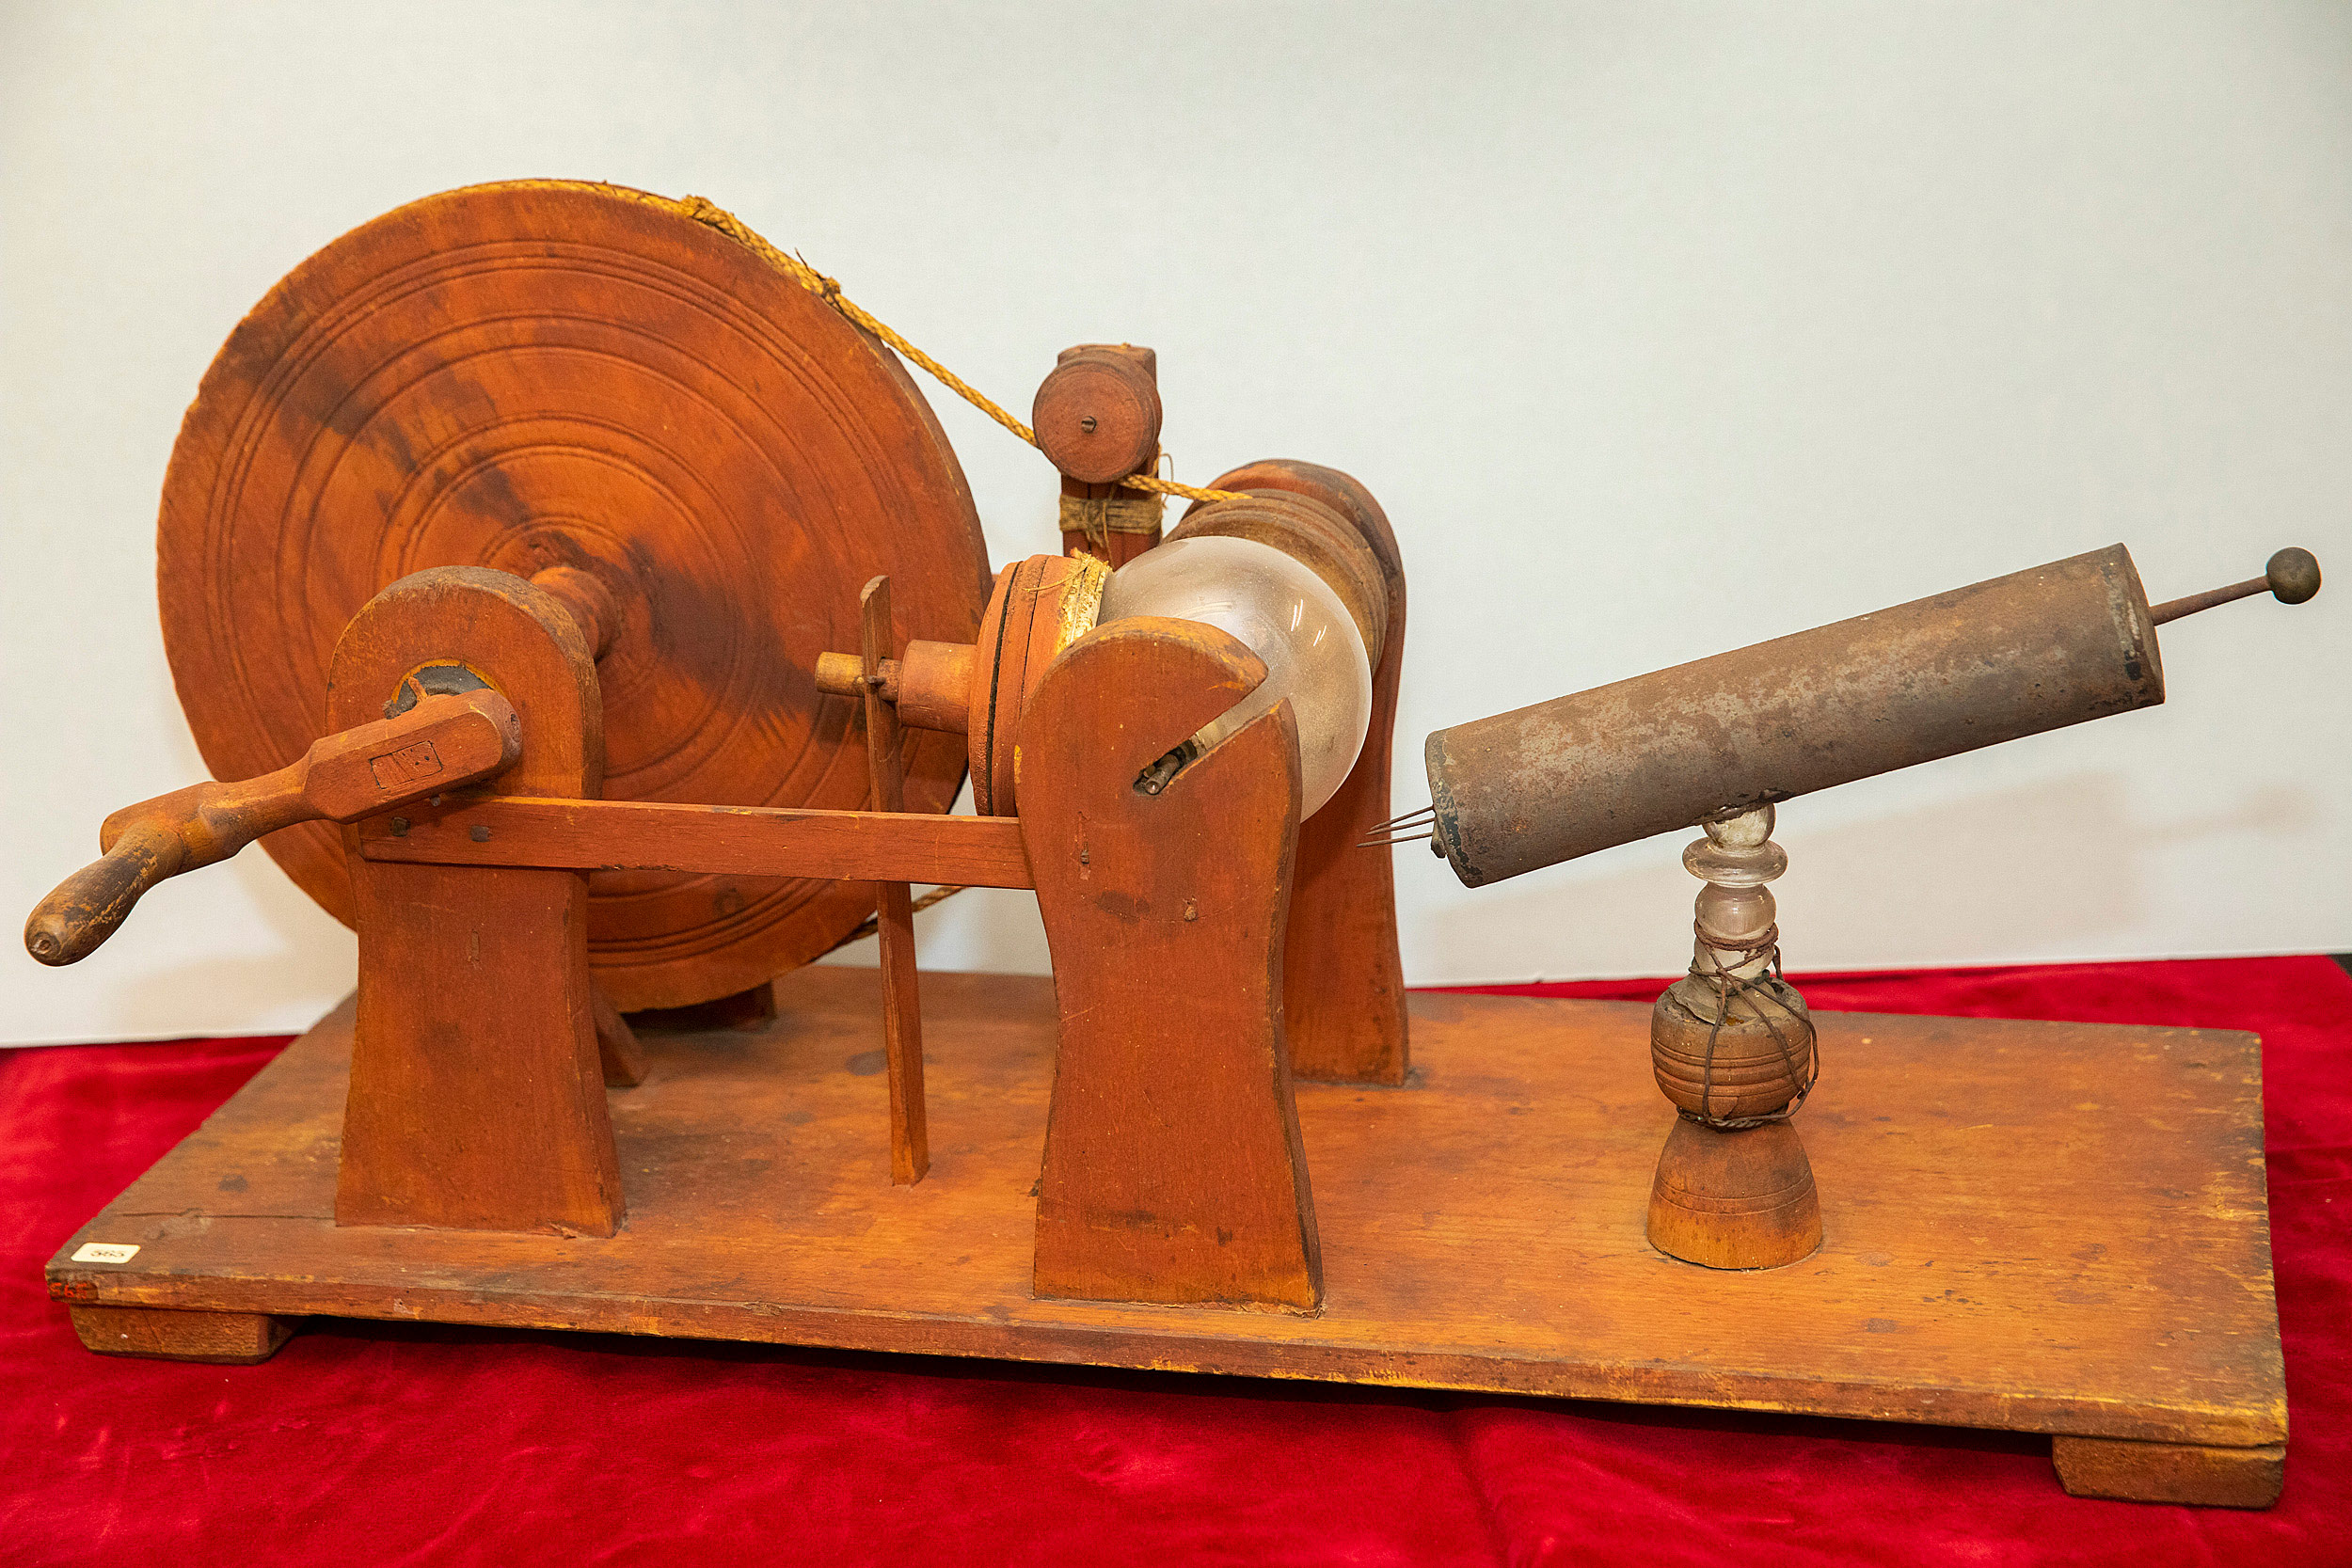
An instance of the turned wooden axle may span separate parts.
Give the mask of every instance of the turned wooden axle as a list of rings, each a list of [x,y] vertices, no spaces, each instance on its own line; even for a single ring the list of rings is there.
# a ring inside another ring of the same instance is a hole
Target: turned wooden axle
[[[577,566],[558,565],[543,569],[530,578],[533,585],[552,594],[573,617],[593,657],[602,659],[612,647],[618,626],[617,604],[609,586],[595,573]]]
[[[882,699],[894,705],[899,724],[955,734],[967,733],[978,648],[974,644],[915,641],[908,642],[901,657],[881,659],[878,691]],[[828,652],[818,656],[814,675],[819,692],[862,699],[868,689],[864,655]]]

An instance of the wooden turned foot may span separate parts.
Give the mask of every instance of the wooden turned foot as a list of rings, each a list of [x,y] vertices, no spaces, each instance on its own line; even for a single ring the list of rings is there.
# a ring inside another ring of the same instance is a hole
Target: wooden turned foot
[[[2285,1444],[2248,1448],[2223,1448],[2059,1435],[2053,1438],[2053,1461],[2060,1482],[2069,1494],[2079,1497],[2262,1510],[2275,1505],[2282,1490]]]
[[[1661,1154],[1649,1207],[1648,1236],[1653,1247],[1682,1260],[1718,1269],[1754,1269],[1782,1266],[1804,1259],[1818,1249],[1822,1234],[1819,1201],[1812,1171],[1796,1130],[1786,1121],[1725,1132],[1678,1117]]]
[[[99,1354],[236,1365],[259,1364],[273,1355],[294,1333],[295,1318],[262,1313],[218,1312],[101,1306],[74,1306],[70,1308],[73,1327],[87,1348]]]

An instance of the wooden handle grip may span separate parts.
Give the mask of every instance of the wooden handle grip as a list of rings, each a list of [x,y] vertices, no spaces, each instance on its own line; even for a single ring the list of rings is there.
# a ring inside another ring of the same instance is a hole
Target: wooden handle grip
[[[295,823],[322,819],[348,822],[502,771],[520,756],[520,724],[511,705],[493,690],[428,696],[397,717],[324,737],[290,767],[246,782],[199,784],[123,809],[107,817],[101,833],[103,858],[65,879],[33,911],[24,931],[27,952],[45,964],[65,966],[88,955],[114,932],[147,891],[170,877],[227,859],[260,836]]]
[[[25,927],[25,945],[31,956],[46,965],[60,966],[80,960],[110,936],[147,890],[182,869],[184,856],[180,837],[165,826],[146,823],[121,836],[103,858],[67,878],[35,909]]]

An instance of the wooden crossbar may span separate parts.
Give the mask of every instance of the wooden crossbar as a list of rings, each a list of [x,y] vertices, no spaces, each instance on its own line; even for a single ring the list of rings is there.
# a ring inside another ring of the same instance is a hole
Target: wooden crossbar
[[[672,870],[696,873],[1028,888],[1033,886],[1018,818],[908,813],[850,812],[492,796],[371,818],[361,825],[361,853],[369,861],[484,866]]]

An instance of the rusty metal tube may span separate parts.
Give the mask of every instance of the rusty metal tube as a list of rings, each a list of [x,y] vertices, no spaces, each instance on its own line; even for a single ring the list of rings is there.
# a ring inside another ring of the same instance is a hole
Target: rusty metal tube
[[[2145,594],[2127,549],[2119,545],[1907,604],[1431,734],[1424,751],[1435,813],[1435,842],[1466,885],[1478,886],[1740,810],[2164,701],[2160,656]]]

